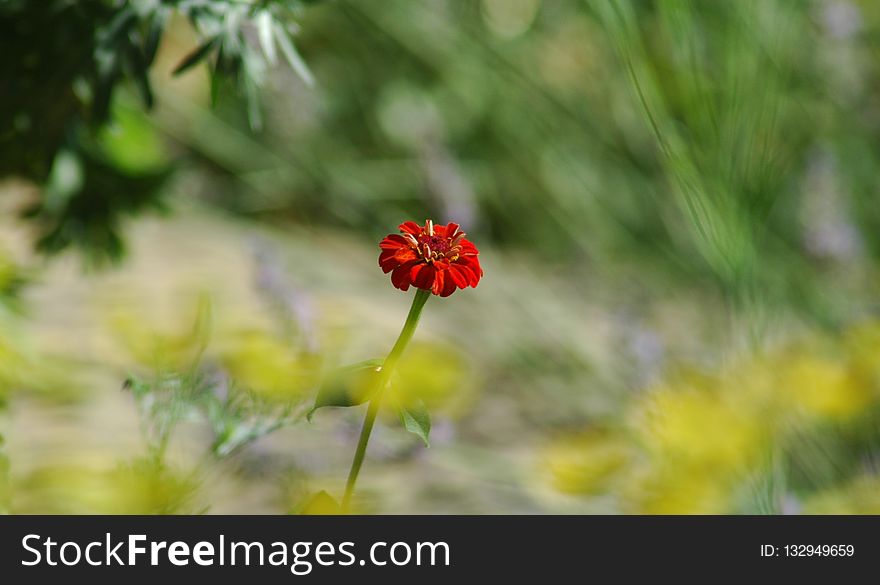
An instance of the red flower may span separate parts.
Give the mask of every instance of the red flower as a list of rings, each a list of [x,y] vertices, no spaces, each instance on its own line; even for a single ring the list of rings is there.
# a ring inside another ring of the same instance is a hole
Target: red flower
[[[380,243],[379,265],[386,274],[391,272],[391,282],[397,288],[406,292],[411,284],[419,289],[429,290],[442,297],[450,296],[457,288],[476,287],[483,273],[478,258],[479,251],[465,236],[458,224],[436,225],[428,219],[423,227],[409,220],[399,226],[402,235],[392,234],[385,237]]]

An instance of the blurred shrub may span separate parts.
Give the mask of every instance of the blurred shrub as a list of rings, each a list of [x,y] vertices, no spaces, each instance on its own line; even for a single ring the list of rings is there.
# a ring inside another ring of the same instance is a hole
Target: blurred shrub
[[[26,213],[40,228],[39,248],[55,253],[75,243],[86,248],[94,260],[119,257],[124,249],[121,219],[160,205],[160,188],[169,172],[155,142],[149,143],[151,130],[129,112],[118,113],[115,105],[119,88],[129,86],[149,109],[155,104],[150,72],[172,14],[183,14],[203,38],[201,43],[177,68],[178,73],[198,64],[210,62],[215,94],[225,81],[244,98],[252,126],[260,126],[259,90],[268,67],[281,55],[307,80],[311,74],[291,41],[295,12],[301,7],[299,0],[187,2],[172,0],[129,1],[87,0],[82,2],[9,0],[0,4],[0,34],[6,46],[0,59],[0,112],[0,177],[19,176],[50,187]],[[112,119],[124,130],[119,136],[106,132],[106,124]],[[246,30],[258,29],[259,45],[248,42]],[[143,147],[132,152],[135,143]]]

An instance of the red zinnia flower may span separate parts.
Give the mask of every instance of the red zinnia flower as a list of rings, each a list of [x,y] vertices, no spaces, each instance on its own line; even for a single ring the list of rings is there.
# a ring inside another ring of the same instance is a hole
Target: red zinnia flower
[[[392,234],[385,237],[380,243],[381,252],[378,263],[386,274],[391,272],[391,281],[396,288],[405,291],[412,285],[420,289],[429,290],[442,297],[450,296],[457,288],[476,287],[483,273],[478,258],[478,250],[465,236],[458,224],[436,225],[428,219],[423,227],[409,220],[399,226],[402,235]]]

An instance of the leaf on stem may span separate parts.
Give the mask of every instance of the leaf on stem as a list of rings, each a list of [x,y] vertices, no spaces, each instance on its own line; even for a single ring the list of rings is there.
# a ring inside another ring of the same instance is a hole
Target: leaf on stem
[[[259,42],[269,64],[274,66],[277,60],[275,45],[273,26],[273,21],[271,13],[267,11],[262,11],[256,18]]]
[[[188,70],[199,63],[206,58],[213,48],[217,41],[217,37],[212,37],[187,55],[173,71],[173,75],[178,75]]]
[[[371,359],[341,368],[329,375],[321,385],[313,407],[306,416],[310,421],[314,412],[320,408],[329,406],[344,407],[356,406],[367,401],[376,389],[383,361],[379,359]]]
[[[147,66],[152,65],[157,53],[167,19],[167,12],[164,10],[157,10],[153,15],[149,23],[148,31],[144,41],[143,53],[145,62]]]
[[[279,46],[286,59],[291,67],[304,82],[310,87],[314,85],[314,78],[308,66],[297,51],[286,30],[279,25],[275,27],[275,36]]]
[[[397,410],[402,424],[406,430],[418,436],[424,443],[426,447],[429,447],[429,436],[431,428],[431,424],[430,415],[423,401],[419,399],[415,399],[405,404],[397,404]]]

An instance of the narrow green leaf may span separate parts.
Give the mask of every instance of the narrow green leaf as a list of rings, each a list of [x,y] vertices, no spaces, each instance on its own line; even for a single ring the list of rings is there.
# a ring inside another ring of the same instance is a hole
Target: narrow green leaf
[[[109,119],[110,105],[112,101],[114,89],[120,75],[120,65],[117,56],[110,56],[102,65],[99,69],[95,83],[91,107],[93,122],[96,125],[105,123]]]
[[[248,117],[249,124],[252,130],[256,131],[261,130],[263,121],[259,93],[256,81],[249,75],[244,75],[242,79],[243,90]]]
[[[411,402],[405,405],[398,405],[398,413],[405,429],[410,432],[418,436],[424,443],[426,447],[429,447],[429,438],[431,427],[430,415],[423,401],[419,399]]]
[[[144,56],[144,60],[147,66],[152,65],[158,50],[161,38],[164,31],[164,27],[166,22],[167,14],[166,10],[158,9],[150,20],[148,32],[145,39],[143,51]]]
[[[138,47],[133,44],[126,49],[127,64],[146,109],[149,110],[154,106],[154,98],[149,78],[148,66],[143,55]]]
[[[212,37],[187,55],[173,71],[173,75],[178,75],[186,71],[199,63],[207,57],[213,48],[217,41],[217,37]]]
[[[273,32],[273,21],[270,13],[264,10],[257,15],[256,22],[260,44],[268,62],[274,66],[277,61],[277,57]]]
[[[225,74],[225,61],[224,46],[222,43],[218,50],[214,65],[211,71],[210,80],[210,99],[211,107],[216,107],[218,102],[221,86],[226,79]]]
[[[290,65],[305,83],[310,86],[314,86],[314,78],[308,66],[299,54],[285,29],[279,25],[275,25],[275,36],[283,54]]]
[[[375,390],[383,360],[374,359],[358,363],[338,369],[328,376],[320,386],[313,408],[306,414],[309,421],[316,410],[327,406],[346,407],[355,406],[366,402]]]

